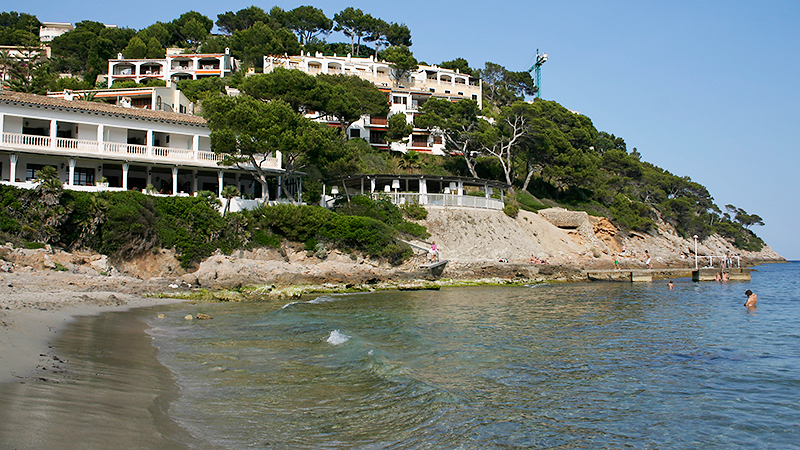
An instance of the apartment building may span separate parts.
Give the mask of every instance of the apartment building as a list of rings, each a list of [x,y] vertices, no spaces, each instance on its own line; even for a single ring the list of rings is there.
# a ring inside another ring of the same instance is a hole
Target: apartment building
[[[408,123],[412,123],[420,108],[430,97],[443,98],[453,101],[464,99],[474,99],[482,106],[482,83],[480,79],[460,72],[435,66],[422,65],[401,80],[392,78],[392,69],[389,63],[377,60],[372,56],[362,58],[349,56],[325,56],[318,52],[314,55],[302,53],[298,56],[265,56],[263,72],[268,73],[278,67],[300,70],[311,75],[323,73],[332,75],[339,74],[354,75],[374,83],[378,88],[386,93],[390,106],[389,116],[400,113],[405,114]],[[427,130],[415,128],[407,142],[397,142],[389,144],[382,138],[386,134],[388,117],[372,117],[366,116],[351,125],[347,131],[349,138],[364,138],[374,146],[404,152],[411,150],[441,155],[445,154],[443,139]]]
[[[47,96],[69,100],[84,100],[107,103],[113,105],[131,108],[139,108],[188,114],[194,114],[195,105],[179,90],[175,87],[175,83],[169,82],[167,87],[152,87],[113,89],[73,90],[68,90],[53,92],[48,92]]]
[[[226,48],[223,54],[188,54],[180,53],[183,49],[171,49],[167,49],[167,53],[164,59],[125,59],[121,53],[117,54],[117,59],[109,60],[108,75],[108,87],[113,87],[113,83],[125,80],[132,80],[138,83],[153,79],[157,79],[167,81],[194,80],[206,77],[223,77],[230,76],[236,69],[236,62],[230,53],[230,49]]]
[[[38,170],[47,165],[55,167],[66,188],[78,190],[143,190],[150,184],[160,193],[174,195],[190,195],[200,189],[220,193],[225,185],[235,185],[244,195],[262,198],[261,186],[247,171],[218,165],[220,158],[210,148],[210,131],[203,117],[160,110],[128,108],[102,103],[51,97],[0,90],[0,182],[32,189]],[[278,179],[283,173],[280,152],[270,155],[263,167],[274,179],[269,188],[271,199],[279,198]],[[108,184],[98,185],[104,177]]]

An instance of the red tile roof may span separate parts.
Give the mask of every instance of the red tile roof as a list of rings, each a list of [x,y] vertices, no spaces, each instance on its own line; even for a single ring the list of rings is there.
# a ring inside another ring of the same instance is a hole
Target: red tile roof
[[[206,126],[206,120],[199,116],[163,111],[133,108],[126,108],[105,103],[79,100],[68,100],[57,98],[17,92],[6,90],[0,90],[0,102],[11,104],[17,104],[41,106],[59,109],[87,112],[157,121],[200,126]]]

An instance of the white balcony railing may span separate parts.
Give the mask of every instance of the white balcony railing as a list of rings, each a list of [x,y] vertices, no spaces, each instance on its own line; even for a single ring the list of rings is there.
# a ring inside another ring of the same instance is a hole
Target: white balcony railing
[[[12,133],[3,133],[3,144],[29,148],[49,148],[51,140],[49,136],[41,136]]]
[[[448,194],[430,194],[408,193],[399,193],[377,194],[373,196],[386,195],[391,199],[392,203],[400,205],[417,203],[421,205],[455,207],[463,207],[498,210],[502,210],[504,206],[503,202],[497,199],[464,195]]]
[[[122,143],[108,142],[104,142],[104,153],[115,154],[142,155],[147,155],[147,146],[143,145]]]
[[[208,150],[200,150],[196,152],[191,149],[174,148],[154,146],[149,148],[145,145],[111,142],[102,142],[82,139],[62,138],[56,138],[56,148],[51,148],[51,139],[47,136],[39,136],[2,132],[2,145],[28,151],[42,150],[50,153],[54,151],[67,151],[71,157],[76,154],[99,155],[101,146],[103,155],[110,157],[118,156],[122,160],[136,159],[136,160],[166,163],[177,163],[182,161],[199,163],[204,166],[218,167],[217,162],[222,161],[222,156]],[[279,159],[274,157],[267,157],[262,164],[262,168],[281,169],[281,163]]]
[[[94,141],[77,139],[65,138],[57,138],[56,146],[59,148],[63,148],[76,150],[87,151],[92,151],[96,152],[98,148],[98,142]]]

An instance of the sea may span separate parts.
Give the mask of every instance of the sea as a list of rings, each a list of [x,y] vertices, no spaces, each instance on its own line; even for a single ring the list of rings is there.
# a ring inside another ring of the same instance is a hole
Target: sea
[[[0,448],[25,448],[25,427],[61,421],[57,431],[71,437],[54,448],[102,448],[127,443],[128,448],[250,449],[602,449],[635,448],[790,449],[800,444],[800,262],[756,266],[749,282],[694,282],[686,278],[677,278],[671,291],[665,279],[646,283],[599,282],[446,288],[436,291],[387,291],[305,297],[298,300],[231,303],[187,303],[81,318],[64,331],[52,350],[65,361],[60,382],[31,382],[23,387],[0,386],[0,405],[14,405],[16,413],[0,417]],[[744,308],[747,288],[759,295],[755,309]],[[97,438],[95,430],[113,425],[120,433],[104,432]],[[211,316],[209,320],[185,319],[199,312]],[[24,420],[24,407],[38,411]]]

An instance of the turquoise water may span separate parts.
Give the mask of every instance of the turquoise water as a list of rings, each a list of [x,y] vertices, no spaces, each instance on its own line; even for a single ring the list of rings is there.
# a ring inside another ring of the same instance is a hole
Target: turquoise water
[[[181,305],[166,311],[167,319],[147,318],[159,361],[171,370],[181,392],[169,406],[168,415],[196,439],[189,447],[314,449],[323,448],[391,449],[610,448],[797,448],[800,432],[800,263],[760,266],[749,283],[696,283],[680,278],[670,292],[665,282],[548,284],[525,287],[450,288],[439,291],[391,292],[324,296],[295,303],[275,302]],[[743,307],[745,288],[759,294],[758,308],[752,312]],[[213,320],[187,322],[183,316],[200,312],[213,316]]]

